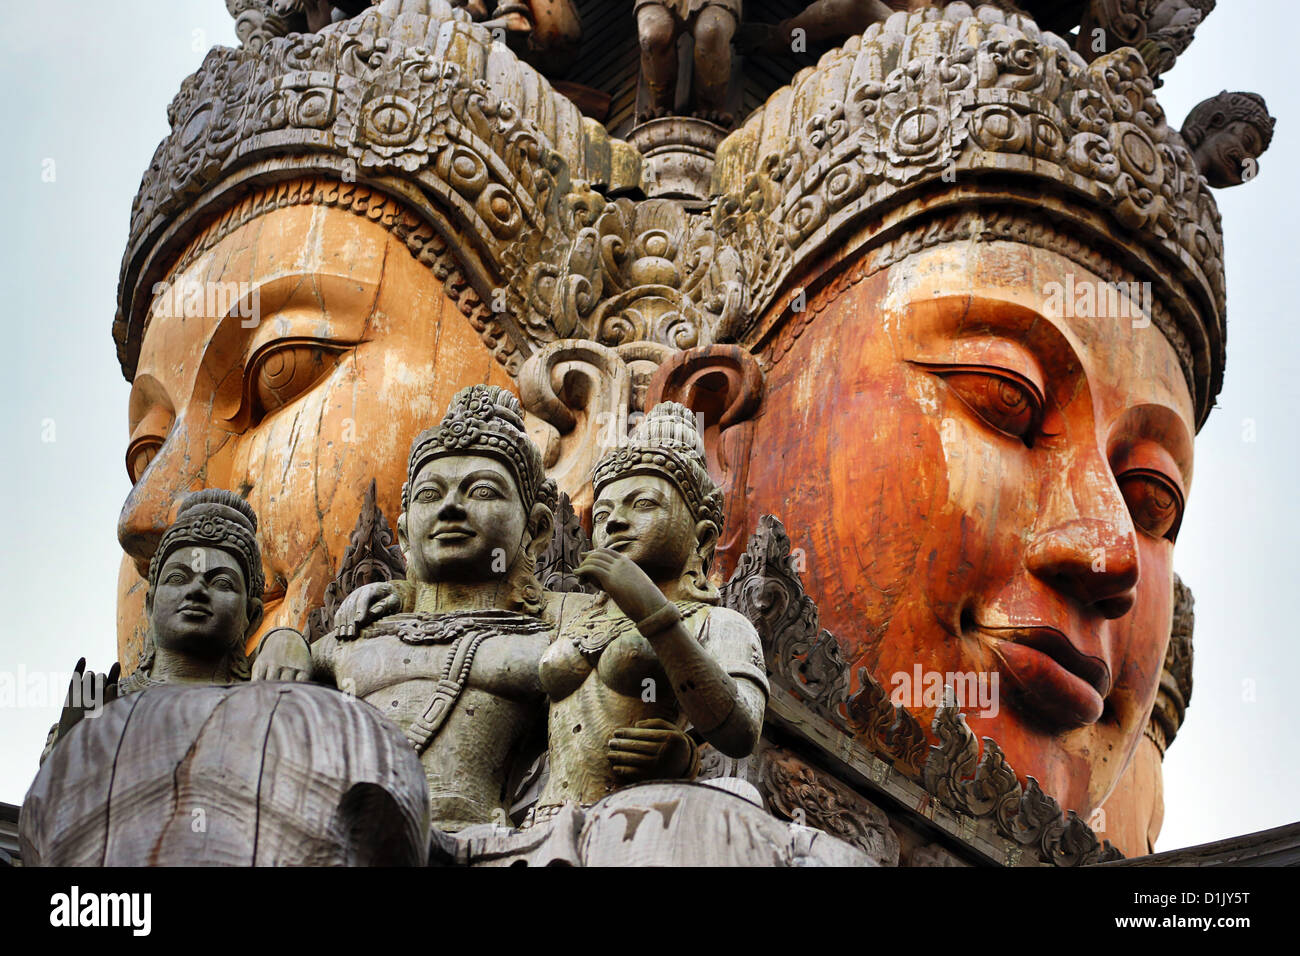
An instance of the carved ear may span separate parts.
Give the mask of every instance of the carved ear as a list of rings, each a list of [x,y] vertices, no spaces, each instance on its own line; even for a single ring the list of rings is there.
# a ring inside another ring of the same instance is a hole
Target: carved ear
[[[551,511],[545,504],[537,503],[533,507],[529,517],[530,541],[526,550],[536,560],[546,551],[550,544],[554,531],[555,520]]]
[[[702,521],[697,523],[695,531],[697,542],[697,550],[706,568],[710,566],[718,540],[719,530],[712,521]]]
[[[589,340],[567,339],[550,343],[528,358],[517,378],[521,402],[526,411],[529,435],[542,450],[547,474],[555,479],[559,490],[569,495],[575,510],[581,514],[589,511],[593,499],[588,479],[600,456],[626,439],[628,418],[649,372],[673,351],[669,347],[650,343],[634,343],[613,349]]]
[[[397,519],[397,535],[399,547],[402,553],[403,558],[409,567],[410,562],[410,557],[407,530],[407,514],[405,510],[401,510]]]
[[[248,623],[243,638],[243,644],[255,632],[262,622],[265,610],[263,601],[260,599],[254,599],[250,604],[248,615]]]
[[[650,381],[645,402],[648,409],[665,400],[681,403],[702,417],[708,470],[723,494],[725,518],[716,549],[728,572],[744,544],[744,491],[753,431],[752,419],[761,405],[764,384],[762,371],[756,359],[744,348],[734,345],[710,345],[679,352],[663,363]]]

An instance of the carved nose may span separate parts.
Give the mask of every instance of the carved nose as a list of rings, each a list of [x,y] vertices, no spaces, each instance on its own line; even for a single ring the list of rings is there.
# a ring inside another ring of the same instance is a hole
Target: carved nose
[[[172,495],[161,493],[159,488],[146,480],[137,484],[128,496],[119,517],[118,530],[118,540],[124,551],[131,557],[140,576],[147,578],[150,560],[157,549],[163,534],[169,525],[172,510],[175,503]]]
[[[612,534],[619,531],[626,530],[629,526],[629,522],[618,512],[613,512],[606,520],[605,524],[606,534]]]
[[[466,517],[466,512],[462,504],[454,498],[448,498],[441,506],[438,513],[439,520],[458,520]]]
[[[1031,573],[1085,607],[1095,609],[1107,618],[1120,618],[1133,607],[1139,571],[1135,533],[1131,530],[1122,530],[1107,522],[1094,519],[1077,519],[1056,526],[1035,536],[1026,557],[1026,564]]]

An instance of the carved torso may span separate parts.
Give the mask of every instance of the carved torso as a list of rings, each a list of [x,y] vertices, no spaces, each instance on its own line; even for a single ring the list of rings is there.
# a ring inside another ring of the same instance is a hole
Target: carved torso
[[[683,726],[685,722],[675,695],[651,645],[621,611],[612,602],[594,604],[586,613],[570,618],[541,658],[540,680],[551,702],[548,719],[550,776],[539,800],[539,808],[571,801],[588,806],[618,788],[620,781],[613,775],[607,755],[608,743],[616,730],[649,719],[661,719]],[[679,602],[684,625],[732,676],[756,679],[764,686],[761,661],[742,630],[728,627],[726,618],[734,612],[693,602]]]
[[[507,778],[515,754],[540,717],[543,694],[538,678],[538,662],[548,645],[552,629],[561,623],[566,596],[558,596],[542,619],[510,614],[500,624],[500,632],[482,635],[460,691],[446,717],[420,754],[429,787],[433,826],[455,831],[474,823],[505,822],[508,809]],[[456,650],[456,638],[479,634],[479,628],[436,627],[467,617],[454,612],[449,614],[403,614],[381,620],[353,641],[341,642],[330,633],[312,647],[313,663],[337,685],[369,703],[408,734],[427,712]]]

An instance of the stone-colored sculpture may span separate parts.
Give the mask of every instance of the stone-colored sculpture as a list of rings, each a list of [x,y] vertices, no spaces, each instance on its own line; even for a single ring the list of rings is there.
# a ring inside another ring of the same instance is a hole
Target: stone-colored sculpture
[[[448,831],[479,823],[508,821],[506,785],[511,763],[540,714],[542,695],[536,667],[551,634],[544,612],[563,619],[567,606],[592,600],[587,594],[545,595],[534,577],[535,561],[550,542],[556,493],[554,483],[542,474],[540,452],[526,436],[517,399],[495,386],[476,386],[458,393],[439,426],[421,433],[412,445],[397,534],[409,568],[405,584],[394,596],[402,611],[370,624],[357,638],[336,629],[311,646],[280,631],[269,636],[257,654],[255,676],[272,675],[289,666],[301,678],[330,683],[367,701],[401,728],[421,759],[428,781],[434,826]]]
[[[673,113],[677,97],[678,38],[688,32],[695,43],[691,89],[692,115],[725,128],[731,126],[735,118],[727,111],[726,98],[732,75],[731,41],[742,18],[741,0],[635,0],[634,8],[641,48],[641,67],[648,94],[648,108],[639,118],[643,120],[665,116]]]
[[[719,593],[706,577],[721,522],[722,499],[704,466],[702,444],[691,412],[679,404],[656,405],[623,447],[613,450],[599,462],[594,472],[593,546],[575,573],[593,580],[606,595],[563,623],[541,662],[540,678],[549,698],[548,777],[533,818],[546,818],[567,801],[588,807],[630,779],[690,777],[692,753],[672,745],[674,726],[689,721],[703,738],[729,757],[747,757],[760,734],[768,686],[754,625],[732,610],[716,607]]]
[[[264,575],[256,533],[258,519],[247,501],[227,490],[210,489],[189,494],[181,506],[176,520],[165,533],[150,562],[149,591],[145,604],[151,639],[133,673],[124,681],[123,690],[127,692],[162,683],[226,684],[250,679],[250,665],[245,649],[246,642],[257,629],[263,614]]]
[[[1269,115],[1264,98],[1253,93],[1224,91],[1203,101],[1193,108],[1184,122],[1181,133],[1183,139],[1191,150],[1201,173],[1213,187],[1222,188],[1241,184],[1258,174],[1258,159],[1271,145],[1276,119]]]
[[[223,686],[152,686],[116,702],[95,719],[82,721],[44,764],[23,803],[19,826],[24,866],[307,866],[422,865],[428,857],[428,802],[419,762],[399,730],[374,710],[333,689],[302,684],[253,682]]]
[[[146,603],[147,641],[132,674],[118,682],[118,664],[105,676],[84,674],[84,659],[78,663],[73,679],[81,692],[71,689],[59,721],[50,732],[42,758],[90,710],[96,711],[121,695],[163,683],[226,684],[249,680],[250,667],[244,644],[262,621],[264,584],[255,513],[245,500],[224,489],[209,489],[187,495],[150,561]]]

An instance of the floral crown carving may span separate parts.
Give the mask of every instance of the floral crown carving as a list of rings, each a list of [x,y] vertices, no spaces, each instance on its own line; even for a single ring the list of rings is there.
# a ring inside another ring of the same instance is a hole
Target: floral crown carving
[[[408,479],[402,489],[402,505],[404,512],[409,506],[409,490],[421,468],[430,460],[447,455],[483,455],[497,459],[510,468],[526,510],[536,503],[544,504],[555,514],[558,494],[555,482],[545,476],[540,451],[525,431],[522,407],[514,395],[499,386],[475,385],[457,392],[439,426],[423,431],[413,442],[408,462]]]
[[[593,471],[593,486],[597,495],[604,486],[620,478],[636,474],[654,474],[663,476],[675,485],[685,500],[695,521],[710,521],[720,530],[723,525],[723,501],[721,492],[709,475],[705,463],[705,447],[692,411],[680,403],[666,402],[655,406],[634,430],[626,445],[613,450],[602,457]]]
[[[151,559],[148,579],[150,592],[156,586],[161,569],[170,553],[180,547],[215,547],[232,555],[241,566],[246,580],[248,601],[260,600],[264,592],[265,582],[256,534],[257,526],[256,514],[246,500],[230,491],[222,489],[205,489],[188,495],[179,510],[176,521],[165,532],[157,549]]]
[[[1108,250],[1142,279],[1150,281],[1175,318],[1165,333],[1182,357],[1201,422],[1223,381],[1225,300],[1222,234],[1218,209],[1187,145],[1167,124],[1143,59],[1134,48],[1120,48],[1087,64],[1062,38],[1041,29],[1028,17],[956,1],[943,8],[896,14],[822,57],[816,67],[803,70],[719,146],[714,183],[718,229],[747,251],[746,314],[728,336],[748,342],[773,299],[805,265],[832,247],[843,257],[845,241],[880,242],[960,206],[995,203],[1042,211],[1088,244]]]

